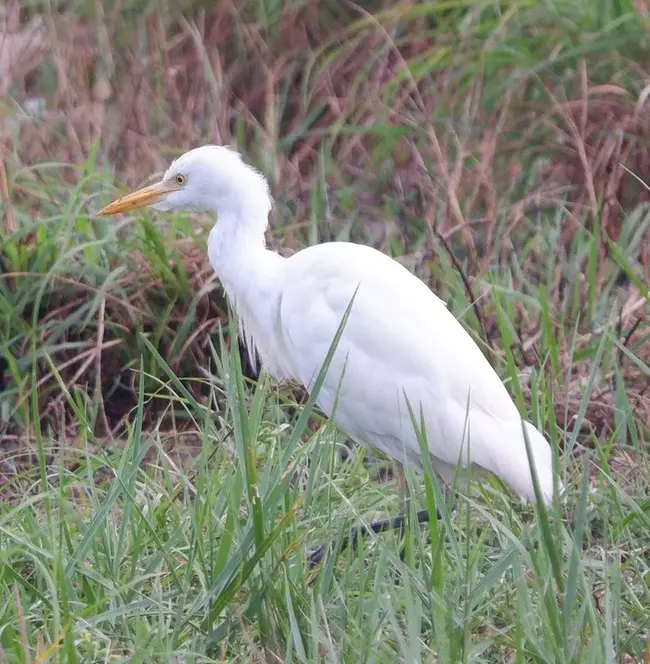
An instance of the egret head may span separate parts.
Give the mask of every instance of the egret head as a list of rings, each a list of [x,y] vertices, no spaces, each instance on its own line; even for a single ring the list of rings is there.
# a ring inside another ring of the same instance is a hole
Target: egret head
[[[98,216],[106,216],[122,212],[128,212],[148,206],[161,211],[181,210],[200,211],[214,211],[218,216],[233,214],[239,217],[245,215],[246,211],[259,215],[267,216],[271,206],[271,201],[267,182],[263,175],[243,162],[239,153],[224,146],[207,145],[189,151],[174,161],[167,170],[160,182],[131,193],[111,203],[99,212]]]

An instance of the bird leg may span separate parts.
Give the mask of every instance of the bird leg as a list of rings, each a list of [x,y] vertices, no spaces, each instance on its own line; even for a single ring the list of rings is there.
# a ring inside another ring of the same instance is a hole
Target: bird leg
[[[404,512],[396,517],[376,521],[367,525],[363,524],[357,527],[351,529],[350,533],[343,538],[340,550],[342,551],[350,547],[354,550],[357,548],[359,535],[364,536],[371,532],[378,534],[385,531],[398,528],[402,529],[405,521],[407,517]],[[310,566],[312,568],[321,562],[330,543],[325,543],[313,551],[310,555]],[[416,515],[416,520],[418,524],[429,522],[429,514],[428,510],[419,510]]]
[[[408,503],[410,499],[403,466],[396,463],[396,479],[404,501],[404,506],[400,514],[396,517],[375,521],[367,525],[363,524],[351,529],[350,533],[343,538],[340,548],[341,552],[350,547],[355,551],[357,547],[359,535],[364,536],[371,532],[378,534],[393,529],[400,528],[400,541],[404,539],[405,531],[405,523],[408,518]],[[322,561],[331,542],[322,544],[310,554],[310,568],[314,567]],[[416,524],[428,523],[431,518],[427,509],[416,512]],[[404,559],[405,552],[404,545],[400,549],[400,559]],[[448,498],[445,490],[445,500]],[[437,515],[440,519],[440,511]]]
[[[400,496],[401,496],[403,506],[400,514],[403,518],[400,528],[399,538],[400,544],[400,560],[404,562],[406,550],[406,544],[405,539],[407,522],[409,519],[409,513],[410,493],[406,478],[405,468],[401,463],[394,462],[394,472]]]

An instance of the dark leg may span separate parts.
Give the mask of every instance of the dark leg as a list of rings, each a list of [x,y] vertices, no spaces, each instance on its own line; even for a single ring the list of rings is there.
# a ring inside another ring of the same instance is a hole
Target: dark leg
[[[410,500],[410,492],[404,468],[401,464],[395,463],[395,474],[400,494],[402,498],[403,506],[400,516],[404,517],[399,527],[400,529],[399,537],[400,547],[400,559],[403,564],[406,552],[406,539],[407,525],[410,518],[409,506]]]
[[[405,521],[408,517],[404,512],[396,517],[373,522],[367,526],[365,525],[352,529],[349,535],[345,536],[341,545],[341,552],[349,547],[355,550],[357,549],[359,533],[363,537],[370,532],[377,534],[392,529],[399,528],[403,531]],[[310,554],[310,567],[314,567],[321,562],[330,543],[326,543],[319,547]],[[417,524],[425,523],[429,521],[429,514],[428,510],[420,510],[416,516]]]
[[[357,547],[359,534],[364,537],[369,531],[377,534],[388,530],[400,528],[400,542],[404,542],[406,531],[406,522],[409,518],[408,504],[410,497],[403,465],[395,463],[395,475],[404,504],[403,510],[397,517],[376,521],[368,525],[362,525],[351,530],[350,534],[345,536],[341,545],[341,551],[351,546],[354,551]],[[310,553],[310,568],[314,567],[321,562],[330,543],[325,543]],[[430,519],[428,510],[420,510],[416,515],[417,524],[427,523]],[[405,552],[405,545],[400,546],[400,559],[404,562]],[[446,485],[443,490],[445,503],[448,499]],[[439,510],[437,518],[441,518]]]

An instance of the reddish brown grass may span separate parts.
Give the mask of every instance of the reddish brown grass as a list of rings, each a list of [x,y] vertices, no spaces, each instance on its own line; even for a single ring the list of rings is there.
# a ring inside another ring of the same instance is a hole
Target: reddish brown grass
[[[408,24],[414,37],[405,45],[397,37],[398,13],[362,17],[366,26],[349,32],[349,25],[360,16],[345,4],[336,15],[325,15],[315,0],[284,14],[273,30],[260,28],[238,2],[218,3],[211,13],[199,9],[191,19],[147,14],[138,18],[147,37],[134,28],[125,35],[119,5],[98,4],[104,14],[86,20],[69,13],[29,17],[15,0],[0,12],[0,98],[12,95],[23,106],[43,97],[45,107],[38,121],[20,120],[16,114],[3,121],[1,139],[4,157],[0,164],[0,193],[5,203],[4,234],[16,229],[11,206],[27,204],[34,216],[40,214],[40,202],[18,186],[10,192],[6,170],[49,160],[72,164],[83,163],[99,139],[101,158],[129,187],[141,183],[146,174],[162,169],[177,152],[205,142],[232,142],[235,135],[243,135],[249,154],[269,171],[276,197],[290,202],[295,222],[284,229],[282,245],[298,249],[310,216],[310,194],[319,180],[319,155],[324,148],[349,183],[361,182],[357,196],[364,239],[382,247],[397,237],[413,267],[436,286],[428,264],[442,242],[461,257],[458,261],[474,300],[477,281],[495,261],[508,260],[497,231],[497,222],[515,234],[531,211],[566,200],[576,224],[566,224],[561,241],[568,246],[580,225],[598,223],[604,238],[618,239],[624,212],[648,201],[648,193],[627,171],[650,183],[650,137],[649,88],[636,96],[619,82],[591,82],[588,63],[582,60],[574,78],[561,88],[546,83],[547,103],[527,104],[521,90],[508,91],[498,108],[484,108],[481,76],[460,89],[460,74],[451,67],[419,78],[412,63],[435,47],[456,46],[457,36],[441,34],[434,44],[418,18]],[[128,303],[108,289],[83,352],[58,357],[58,368],[68,387],[93,383],[99,400],[110,378],[123,369],[115,349],[124,341],[113,331],[143,325],[156,311],[146,303],[159,284],[143,258],[140,273],[124,277],[138,282]],[[207,339],[225,319],[221,301],[206,296],[200,307],[198,327],[179,356],[197,365],[206,361]],[[647,300],[632,284],[622,283],[621,333],[648,324]],[[539,320],[521,305],[519,312],[521,364],[538,363]],[[613,427],[612,377],[604,377],[602,393],[593,395],[586,419],[596,430]],[[384,217],[386,191],[403,202],[405,214],[425,221],[426,249],[414,249],[416,238],[407,224]],[[407,128],[386,156],[393,163],[389,177],[377,177],[377,124]],[[650,406],[644,375],[627,360],[624,364],[631,399],[638,414],[647,419]],[[84,282],[68,284],[64,300],[43,313],[44,319],[64,315],[96,287]],[[521,177],[524,160],[542,154],[549,158],[532,187],[513,201],[511,193]],[[195,288],[212,276],[204,254],[187,245],[182,260]],[[119,431],[134,401],[130,398],[102,408],[102,434]],[[50,386],[42,411],[55,423],[64,401],[48,369],[38,384]],[[574,365],[568,400],[572,417],[581,398],[580,385],[591,368],[588,361]],[[491,342],[496,333],[493,313],[477,307],[486,338]],[[648,242],[634,258],[647,282],[650,272]],[[552,308],[561,306],[563,285],[558,275],[556,291],[548,294]],[[610,258],[603,240],[598,275],[604,280]],[[562,341],[564,369],[571,361],[568,337]],[[178,302],[176,320],[182,320],[187,303]],[[73,183],[79,174],[71,168],[62,174]],[[585,331],[577,345],[591,343],[591,332]],[[457,117],[452,127],[439,118]],[[341,131],[352,126],[369,133]],[[390,106],[386,103],[388,89],[393,89]],[[524,266],[535,275],[539,265]],[[545,139],[533,147],[534,135]]]

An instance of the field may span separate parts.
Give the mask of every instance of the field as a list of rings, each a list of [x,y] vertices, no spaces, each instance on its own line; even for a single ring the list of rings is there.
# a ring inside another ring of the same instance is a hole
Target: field
[[[447,1],[223,0],[21,3],[10,0],[0,7],[0,578],[0,662],[232,662],[649,663],[650,648],[650,10],[644,0],[451,0]],[[94,216],[111,199],[150,180],[188,148],[210,142],[233,144],[269,178],[275,201],[267,242],[285,253],[334,238],[370,244],[399,259],[443,297],[481,347],[528,418],[542,426],[557,453],[557,470],[568,486],[564,501],[546,510],[521,503],[494,478],[475,482],[443,503],[435,478],[410,476],[411,510],[439,507],[441,517],[430,524],[405,528],[403,561],[398,531],[367,537],[355,551],[339,547],[350,527],[400,512],[400,496],[390,461],[349,441],[324,419],[298,385],[276,386],[259,373],[236,342],[234,323],[204,250],[212,220],[206,216],[144,212],[111,220]],[[321,564],[311,569],[308,553],[330,539],[334,544]]]

